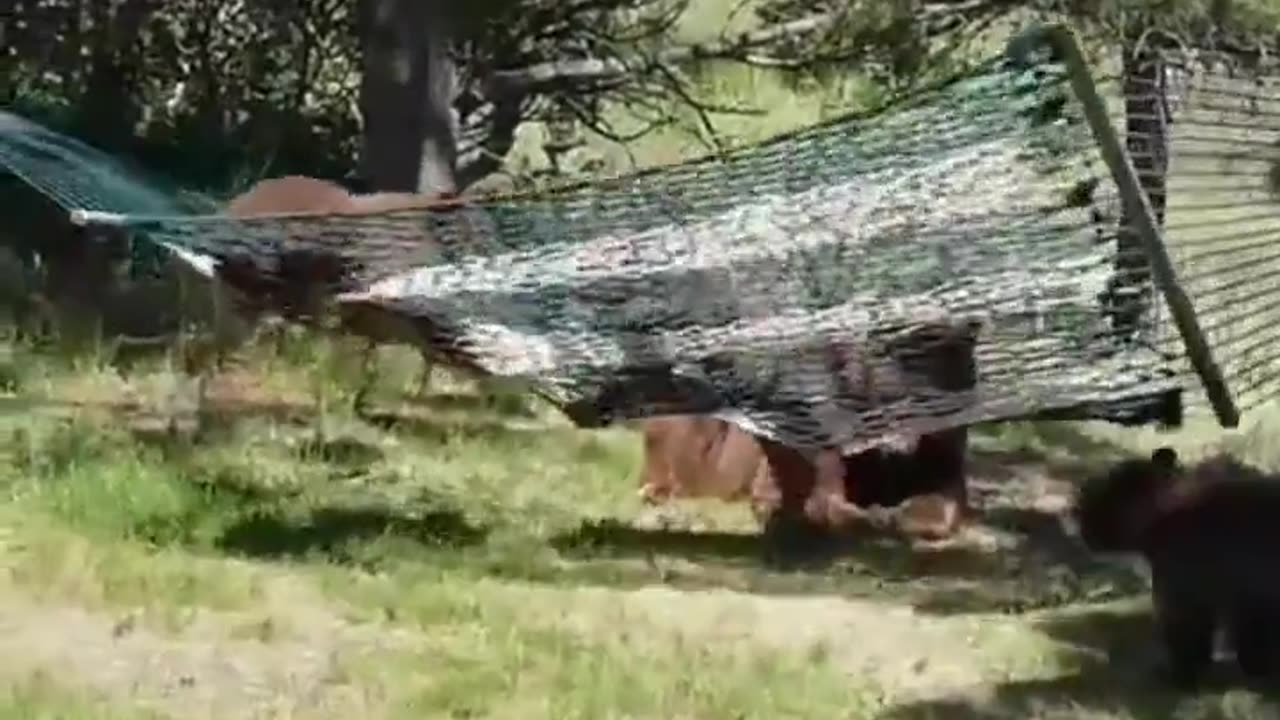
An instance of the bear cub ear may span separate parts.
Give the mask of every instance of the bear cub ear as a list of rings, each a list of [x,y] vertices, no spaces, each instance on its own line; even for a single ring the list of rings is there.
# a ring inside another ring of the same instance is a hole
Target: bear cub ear
[[[1166,472],[1171,472],[1175,470],[1179,460],[1175,451],[1171,447],[1163,446],[1153,451],[1151,459],[1152,464],[1158,469]]]

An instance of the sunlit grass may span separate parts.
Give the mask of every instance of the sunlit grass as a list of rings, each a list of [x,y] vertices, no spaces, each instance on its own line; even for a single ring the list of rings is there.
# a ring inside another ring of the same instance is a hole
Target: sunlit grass
[[[0,420],[1,481],[10,500],[0,512],[1,613],[9,596],[47,608],[74,607],[101,615],[106,627],[128,625],[176,646],[215,643],[246,657],[316,642],[329,622],[390,642],[376,651],[346,639],[332,648],[324,694],[370,717],[870,717],[892,708],[917,673],[1022,679],[1054,677],[1084,663],[1027,621],[990,614],[923,619],[897,615],[893,607],[953,602],[1068,607],[1111,581],[1105,577],[1062,584],[1062,568],[1029,555],[1008,566],[999,557],[931,561],[889,546],[865,550],[814,572],[780,572],[763,566],[747,509],[710,503],[684,506],[685,521],[703,528],[684,539],[642,534],[631,544],[643,511],[634,495],[640,444],[630,428],[580,432],[544,409],[453,410],[405,404],[394,382],[382,388],[380,406],[401,412],[400,426],[373,426],[332,404],[321,438],[314,419],[292,422],[247,414],[219,420],[217,433],[176,434],[139,431],[139,419],[163,393],[159,377],[85,372],[51,362],[15,395],[34,410]],[[1265,414],[1243,431],[1225,434],[1199,418],[1175,434],[1070,424],[1011,424],[979,431],[974,450],[980,456],[1039,458],[1047,467],[1097,466],[1120,454],[1170,442],[1192,456],[1221,446],[1280,468],[1265,438],[1275,423]],[[55,413],[46,403],[70,380],[88,383],[102,407]],[[306,366],[245,366],[240,372],[278,375],[262,385],[289,394],[310,386]],[[880,642],[907,653],[867,677],[851,670],[851,659]],[[438,399],[460,404],[475,392],[466,382],[442,378]],[[871,623],[879,640],[838,629],[842,622]],[[803,596],[820,603],[785,629]],[[132,409],[111,409],[113,393],[133,397]],[[932,639],[937,650],[911,647],[913,632]],[[295,717],[333,717],[315,705]],[[339,392],[351,381],[338,373],[331,380]]]
[[[0,718],[7,720],[161,720],[164,716],[149,710],[129,707],[129,703],[116,700],[108,700],[94,693],[70,688],[56,680],[51,673],[39,672],[24,676],[0,681]]]
[[[757,527],[746,508],[712,502],[684,503],[659,531],[634,495],[641,448],[633,428],[579,431],[547,407],[519,399],[485,403],[473,384],[440,372],[430,403],[409,401],[419,361],[405,349],[382,350],[374,398],[379,417],[355,416],[352,347],[292,332],[278,342],[248,349],[229,396],[249,402],[201,418],[173,360],[153,359],[124,374],[99,357],[66,358],[14,345],[0,351],[0,483],[0,621],[41,626],[41,653],[12,639],[0,670],[0,718],[150,718],[130,707],[145,700],[169,717],[410,718],[1047,718],[1263,717],[1277,710],[1253,694],[1225,690],[1187,700],[1149,682],[1150,630],[1142,577],[1085,561],[1057,517],[1023,498],[1055,483],[1067,485],[1117,457],[1171,443],[1188,459],[1222,449],[1280,471],[1276,408],[1260,408],[1239,431],[1220,431],[1208,417],[1194,417],[1177,433],[1089,424],[1014,423],[977,429],[973,453],[992,546],[922,554],[876,537],[817,569],[783,571],[764,564]],[[876,101],[878,89],[856,73],[818,79],[717,62],[693,76],[702,98],[736,112],[711,113],[714,129],[733,145],[758,141]],[[623,147],[594,136],[588,146],[610,172],[676,162],[710,151],[699,117],[671,103],[681,121]],[[229,701],[216,714],[188,687],[149,683],[139,674],[96,674],[71,660],[91,655],[136,669],[160,656]],[[679,30],[685,40],[713,39],[737,0],[701,0]],[[537,127],[522,129],[521,162],[540,164]],[[273,672],[314,666],[324,670],[273,681]],[[748,2],[728,30],[751,27]],[[624,107],[610,114],[624,129],[636,123]],[[248,705],[254,682],[272,708]],[[57,621],[73,610],[85,621],[62,629]]]

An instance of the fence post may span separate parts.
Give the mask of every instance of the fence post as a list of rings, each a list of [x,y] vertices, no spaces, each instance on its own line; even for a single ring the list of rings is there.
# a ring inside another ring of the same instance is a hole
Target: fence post
[[[1034,27],[1010,40],[1009,53],[1024,51],[1030,43],[1048,47],[1066,68],[1072,89],[1080,102],[1086,119],[1122,198],[1125,214],[1133,224],[1132,230],[1146,252],[1153,276],[1163,295],[1186,348],[1189,360],[1200,379],[1221,426],[1229,428],[1238,426],[1239,412],[1221,371],[1214,358],[1199,324],[1194,307],[1183,289],[1162,237],[1153,207],[1131,158],[1112,124],[1079,45],[1070,29],[1061,23]]]

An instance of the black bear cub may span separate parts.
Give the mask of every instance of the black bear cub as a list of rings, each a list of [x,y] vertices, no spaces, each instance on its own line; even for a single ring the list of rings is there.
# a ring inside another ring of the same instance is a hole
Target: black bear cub
[[[1215,631],[1224,626],[1242,672],[1253,681],[1271,677],[1280,666],[1280,520],[1280,484],[1261,471],[1221,455],[1186,468],[1171,448],[1161,447],[1147,459],[1128,459],[1082,484],[1074,511],[1084,545],[1096,553],[1141,553],[1150,566],[1154,610],[1174,682],[1184,686],[1194,685],[1212,662]]]

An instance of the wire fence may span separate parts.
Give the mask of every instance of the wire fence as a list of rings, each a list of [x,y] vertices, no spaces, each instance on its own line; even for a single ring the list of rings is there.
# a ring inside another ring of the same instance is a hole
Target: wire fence
[[[1107,73],[1099,83],[1109,97],[1116,129],[1126,137],[1129,153],[1158,214],[1162,216],[1164,236],[1183,288],[1195,307],[1201,329],[1239,409],[1245,412],[1277,398],[1280,387],[1280,205],[1280,65],[1199,46],[1151,51],[1128,59],[1127,73]],[[1191,374],[1179,336],[1169,321],[1167,307],[1158,301],[1154,306],[1157,346],[1180,357],[1189,410],[1202,410],[1207,402],[1202,387]]]

